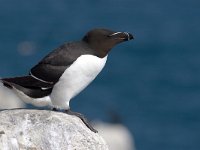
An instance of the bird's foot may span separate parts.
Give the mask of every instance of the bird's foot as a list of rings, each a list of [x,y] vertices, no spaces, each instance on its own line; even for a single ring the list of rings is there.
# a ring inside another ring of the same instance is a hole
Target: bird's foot
[[[54,108],[52,108],[52,111],[58,111],[58,109]]]
[[[65,110],[65,114],[66,113],[70,115],[74,115],[80,118],[83,122],[89,129],[95,133],[99,132],[93,128],[89,123],[89,121],[84,117],[85,116],[80,113],[76,112],[74,112],[69,109],[70,110]]]

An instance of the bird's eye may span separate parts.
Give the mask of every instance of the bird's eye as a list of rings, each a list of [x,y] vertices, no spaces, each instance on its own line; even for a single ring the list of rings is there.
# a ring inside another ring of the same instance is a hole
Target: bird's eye
[[[109,38],[113,36],[110,35],[105,35]]]

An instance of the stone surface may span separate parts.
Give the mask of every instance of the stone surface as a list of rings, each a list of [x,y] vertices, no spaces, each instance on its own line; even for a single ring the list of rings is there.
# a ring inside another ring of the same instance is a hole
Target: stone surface
[[[136,150],[133,136],[126,126],[125,126],[122,124],[118,123],[116,124],[112,123],[108,123],[99,121],[94,121],[93,124],[94,128],[98,130],[99,134],[103,137],[107,144],[109,148],[109,150]]]
[[[85,126],[80,119],[75,116],[71,116],[60,112],[56,112],[45,110],[31,110],[20,109],[16,110],[6,110],[0,112],[0,150],[109,150],[104,140],[98,134],[91,131]]]

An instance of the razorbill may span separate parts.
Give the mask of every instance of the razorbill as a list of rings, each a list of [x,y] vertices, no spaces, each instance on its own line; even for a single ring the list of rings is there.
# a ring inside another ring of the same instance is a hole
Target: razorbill
[[[65,110],[65,112],[71,115],[76,115],[85,123],[88,128],[94,132],[97,132],[88,122],[86,118],[82,114],[75,112],[71,111],[69,105],[70,100],[79,93],[91,83],[100,72],[103,68],[106,62],[108,54],[112,47],[119,43],[133,39],[133,37],[130,33],[126,32],[115,32],[111,30],[97,28],[99,29],[94,29],[88,32],[80,41],[64,43],[64,44],[54,50],[45,57],[36,65],[30,70],[29,75],[20,77],[9,78],[5,78],[1,79],[1,81],[5,87],[10,89],[10,91],[15,93],[15,95],[25,102],[37,106],[51,106],[55,111],[60,109]]]

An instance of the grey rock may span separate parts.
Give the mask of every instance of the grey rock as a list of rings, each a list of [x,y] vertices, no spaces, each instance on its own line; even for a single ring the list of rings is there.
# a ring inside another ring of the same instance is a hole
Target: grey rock
[[[19,109],[17,110],[8,110],[0,112],[0,150],[108,150],[107,145],[103,139],[100,135],[89,130],[81,120],[75,116],[71,116],[63,113],[50,111],[46,110],[31,110]]]
[[[94,121],[93,124],[94,128],[98,130],[100,135],[103,137],[107,144],[109,148],[109,150],[136,150],[134,139],[133,135],[131,133],[125,125],[118,123],[108,123],[100,121]]]

